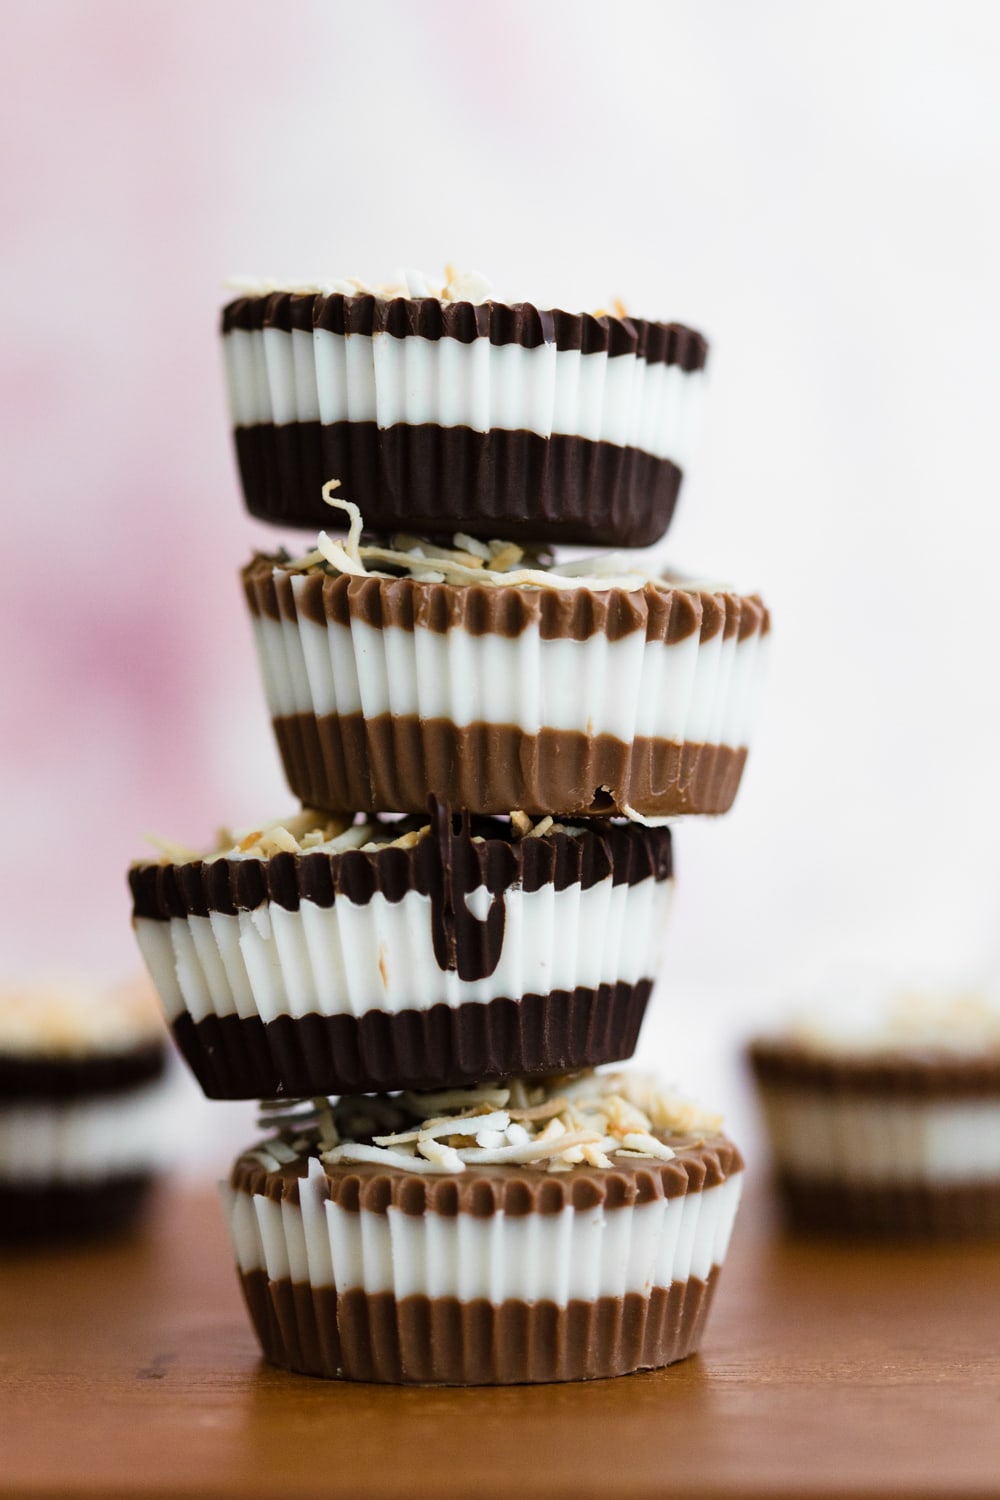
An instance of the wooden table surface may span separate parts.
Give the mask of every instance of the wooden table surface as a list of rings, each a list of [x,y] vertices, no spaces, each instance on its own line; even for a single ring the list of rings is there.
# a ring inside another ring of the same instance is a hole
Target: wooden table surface
[[[339,1385],[278,1372],[261,1364],[240,1300],[218,1205],[210,1192],[164,1189],[146,1233],[127,1243],[73,1253],[10,1256],[0,1259],[0,1496],[63,1496],[334,1497],[338,1500],[548,1500],[660,1496],[984,1496],[1000,1494],[1000,1247],[865,1249],[788,1239],[774,1231],[763,1192],[744,1205],[702,1355],[668,1371],[582,1385],[454,1390]]]

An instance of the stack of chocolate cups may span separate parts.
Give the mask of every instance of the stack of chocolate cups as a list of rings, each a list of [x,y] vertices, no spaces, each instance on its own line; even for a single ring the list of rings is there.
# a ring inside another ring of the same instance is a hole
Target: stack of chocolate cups
[[[304,1373],[372,1381],[478,1384],[595,1378],[666,1365],[697,1349],[736,1211],[743,1163],[717,1121],[644,1076],[605,1068],[632,1056],[656,972],[673,871],[670,817],[727,810],[740,780],[769,618],[760,600],[647,572],[626,553],[557,561],[561,546],[645,547],[662,537],[674,507],[707,346],[691,329],[605,313],[578,315],[495,301],[479,277],[454,277],[441,289],[412,273],[399,287],[257,288],[224,308],[223,334],[239,465],[247,506],[260,519],[320,531],[312,551],[254,557],[242,576],[287,782],[303,808],[286,821],[223,836],[208,855],[172,848],[131,871],[137,936],[180,1047],[209,1098],[259,1098],[267,1137],[237,1160],[223,1194],[246,1303],[266,1359]]]

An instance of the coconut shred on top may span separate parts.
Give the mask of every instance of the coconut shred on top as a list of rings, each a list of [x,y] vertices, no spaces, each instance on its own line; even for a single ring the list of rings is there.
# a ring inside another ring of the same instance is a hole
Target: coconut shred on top
[[[431,823],[416,816],[385,821],[347,816],[335,816],[313,809],[305,808],[288,818],[269,821],[242,830],[219,829],[214,847],[203,852],[158,835],[147,835],[147,839],[159,852],[158,859],[135,861],[140,865],[154,863],[167,864],[210,863],[220,860],[268,859],[282,852],[297,855],[312,853],[338,855],[355,849],[365,854],[414,847],[431,832]],[[550,814],[534,819],[518,809],[510,813],[511,835],[515,841],[543,837],[553,832],[579,837],[585,830],[579,825],[557,822]],[[484,843],[483,835],[472,834],[472,843]]]
[[[709,1114],[690,1101],[663,1089],[651,1075],[593,1071],[535,1082],[520,1079],[492,1086],[390,1096],[363,1096],[261,1104],[261,1123],[279,1132],[250,1153],[270,1171],[315,1151],[325,1165],[368,1163],[413,1173],[459,1173],[471,1166],[532,1164],[556,1173],[580,1165],[611,1169],[614,1157],[667,1161],[676,1154],[663,1136],[703,1137],[719,1130],[722,1116]]]
[[[499,300],[489,279],[477,271],[461,270],[447,263],[442,281],[414,268],[401,269],[387,282],[371,282],[355,277],[336,277],[325,280],[276,281],[270,278],[239,276],[228,279],[227,288],[242,296],[263,297],[278,293],[305,295],[341,295],[345,297],[373,296],[381,301],[431,299],[445,304],[463,302],[478,305]],[[608,305],[592,309],[592,316],[625,319],[628,315],[625,305],[619,298],[613,298]]]
[[[390,545],[362,542],[364,523],[359,506],[335,493],[341,482],[333,478],[322,487],[323,501],[348,515],[349,523],[346,539],[334,538],[324,531],[319,533],[316,548],[301,558],[282,564],[282,571],[307,571],[318,568],[342,575],[389,580],[404,573],[419,582],[531,589],[607,591],[613,589],[635,592],[651,586],[667,591],[678,589],[696,592],[731,593],[730,585],[635,568],[624,553],[616,552],[589,556],[574,560],[546,561],[541,549],[533,550],[502,539],[484,541],[456,532],[451,547],[443,547],[429,540],[400,534],[392,537]]]

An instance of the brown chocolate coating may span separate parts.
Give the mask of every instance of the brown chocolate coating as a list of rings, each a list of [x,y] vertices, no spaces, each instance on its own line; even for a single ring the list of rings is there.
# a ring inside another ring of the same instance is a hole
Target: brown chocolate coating
[[[333,333],[388,334],[396,338],[415,336],[434,341],[447,338],[466,343],[487,336],[493,345],[515,344],[530,348],[553,343],[558,350],[579,350],[584,353],[636,354],[650,363],[676,364],[687,371],[697,371],[706,364],[708,345],[703,336],[681,324],[610,315],[574,314],[558,309],[540,309],[532,303],[505,304],[498,302],[442,302],[435,298],[378,297],[371,294],[356,295],[277,292],[258,296],[248,295],[234,299],[222,310],[221,331],[273,328],[283,330],[320,328]]]
[[[788,1222],[795,1228],[825,1234],[907,1239],[958,1239],[1000,1235],[1000,1181],[955,1184],[881,1183],[874,1185],[851,1184],[781,1175],[777,1183]]]
[[[533,736],[514,726],[479,723],[459,727],[447,720],[420,720],[416,716],[296,715],[274,718],[273,724],[288,784],[303,804],[329,811],[419,811],[430,792],[448,804],[492,815],[517,807],[532,815],[606,816],[632,809],[644,816],[724,813],[733,803],[746,759],[746,750],[637,737],[630,745],[613,736],[545,729]]]
[[[92,1052],[79,1056],[59,1056],[0,1052],[0,1103],[16,1100],[61,1102],[82,1097],[110,1095],[156,1079],[163,1074],[166,1064],[166,1041],[157,1039],[122,1052]]]
[[[649,584],[640,589],[565,589],[422,582],[407,576],[393,579],[332,574],[318,568],[300,574],[287,569],[285,556],[257,554],[243,570],[242,580],[251,615],[295,622],[300,616],[320,625],[360,623],[374,628],[425,629],[442,634],[457,627],[474,637],[495,634],[512,640],[532,625],[544,640],[562,639],[585,640],[601,634],[613,642],[637,632],[668,647],[697,634],[703,642],[720,633],[742,639],[770,629],[770,616],[759,597]]]
[[[398,1301],[390,1293],[338,1292],[332,1287],[318,1288],[286,1279],[269,1281],[264,1271],[242,1273],[240,1279],[246,1304],[265,1359],[279,1367],[321,1377],[387,1383],[486,1385],[597,1379],[665,1366],[686,1357],[698,1349],[720,1271],[714,1266],[705,1282],[695,1278],[653,1290],[648,1298],[637,1294],[567,1303],[508,1301],[496,1306],[483,1299],[464,1303],[454,1298],[408,1297]]]
[[[583,1211],[602,1205],[609,1210],[682,1196],[718,1185],[743,1169],[743,1159],[734,1144],[721,1133],[710,1137],[677,1137],[659,1133],[677,1154],[670,1160],[612,1155],[612,1168],[576,1166],[565,1172],[550,1173],[544,1165],[476,1165],[459,1174],[418,1174],[374,1163],[340,1163],[326,1166],[325,1190],[330,1200],[346,1211],[386,1213],[391,1206],[413,1217],[433,1212],[449,1218],[461,1212],[484,1218],[501,1211],[509,1217],[522,1217],[530,1213],[555,1214],[570,1206]],[[269,1196],[272,1200],[298,1202],[299,1182],[309,1169],[306,1156],[273,1171],[246,1152],[233,1166],[230,1181],[234,1190]]]
[[[484,433],[470,428],[399,424],[381,429],[374,422],[320,422],[264,423],[234,429],[236,456],[246,507],[252,515],[278,526],[345,530],[348,518],[322,501],[322,487],[331,477],[339,478],[343,494],[360,506],[367,526],[378,532],[412,531],[448,539],[458,531],[488,539],[615,547],[644,547],[656,543],[670,526],[683,474],[678,464],[636,448],[559,433],[546,437],[526,430],[496,428]]]
[[[389,1012],[373,1010],[359,1016],[280,1016],[266,1023],[258,1017],[210,1016],[196,1022],[186,1013],[172,1023],[175,1040],[208,1098],[292,1098],[470,1085],[511,1076],[535,1076],[579,1070],[628,1059],[633,1054],[653,981],[644,979],[633,985],[624,983],[460,1004]]]
[[[459,531],[490,537],[629,547],[650,545],[666,532],[682,475],[676,464],[637,449],[565,435],[496,428],[484,433],[468,428],[402,424],[379,430],[375,422],[314,422],[258,425],[236,429],[237,456],[247,508],[262,519],[288,526],[344,528],[347,519],[323,505],[320,488],[331,478],[340,478],[344,494],[360,505],[369,526],[386,531],[405,529],[447,536]],[[235,299],[222,312],[222,331],[276,329],[452,340],[466,344],[483,337],[495,346],[512,345],[638,356],[650,364],[671,364],[691,373],[704,368],[708,345],[701,335],[681,324],[540,309],[531,304],[442,303],[436,299],[279,292]]]
[[[143,1212],[152,1182],[152,1175],[139,1173],[100,1179],[92,1182],[24,1184],[0,1183],[0,1245],[14,1245],[117,1234],[131,1228]]]
[[[848,1054],[831,1052],[820,1054],[794,1042],[762,1040],[752,1043],[748,1053],[754,1072],[762,1085],[799,1091],[805,1089],[830,1096],[880,1097],[896,1100],[962,1099],[992,1097],[1000,1099],[1000,1051],[995,1048],[978,1054],[960,1055],[947,1050],[890,1048],[880,1052]]]

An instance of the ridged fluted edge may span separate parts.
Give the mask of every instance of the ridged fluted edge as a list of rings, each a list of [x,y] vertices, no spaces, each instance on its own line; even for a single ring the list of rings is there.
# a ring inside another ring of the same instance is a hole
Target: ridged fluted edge
[[[702,642],[719,634],[741,640],[770,631],[770,615],[759,596],[647,584],[639,589],[567,589],[424,582],[407,577],[388,579],[329,574],[322,569],[290,570],[283,555],[256,554],[241,575],[251,614],[275,620],[306,619],[319,624],[366,624],[373,628],[426,629],[441,634],[458,628],[475,637],[493,635],[515,638],[530,626],[537,626],[543,639],[585,640],[600,634],[614,641],[641,630],[647,640],[673,644],[696,634]]]
[[[778,1178],[778,1187],[787,1219],[794,1228],[826,1234],[865,1237],[948,1240],[1000,1235],[1000,1180],[971,1183],[885,1183],[862,1185],[782,1173]]]
[[[720,1184],[744,1168],[738,1148],[722,1134],[703,1139],[664,1137],[677,1153],[671,1160],[612,1157],[612,1168],[573,1167],[567,1172],[551,1173],[537,1167],[505,1166],[471,1168],[460,1174],[421,1175],[365,1163],[341,1163],[325,1167],[325,1194],[345,1211],[386,1213],[391,1206],[413,1217],[433,1213],[449,1217],[464,1213],[486,1218],[500,1212],[512,1217],[535,1213],[556,1214],[568,1207],[583,1211],[602,1205],[609,1210],[698,1193]],[[248,1152],[235,1161],[229,1182],[234,1190],[266,1196],[273,1200],[298,1202],[299,1180],[307,1172],[308,1158],[304,1156],[278,1170],[270,1170]]]
[[[222,309],[221,330],[276,328],[284,330],[321,328],[337,334],[389,334],[397,338],[416,336],[435,341],[446,337],[466,344],[482,337],[497,345],[516,344],[527,349],[554,343],[557,349],[614,355],[635,354],[650,363],[674,364],[691,373],[706,365],[708,344],[704,336],[684,324],[610,315],[574,314],[558,309],[541,309],[529,302],[506,304],[498,301],[444,303],[434,298],[380,298],[373,295],[347,296],[340,294],[275,292],[262,296],[245,296],[234,299]]]
[[[325,1378],[401,1384],[492,1385],[568,1381],[611,1377],[665,1366],[687,1357],[699,1347],[720,1271],[714,1266],[705,1282],[695,1277],[649,1293],[571,1301],[564,1308],[550,1302],[509,1301],[496,1306],[483,1299],[464,1303],[454,1298],[408,1297],[398,1301],[390,1294],[342,1293],[286,1280],[270,1281],[262,1270],[240,1274],[243,1295],[265,1359],[282,1368]]]
[[[897,1100],[913,1100],[1000,1096],[1000,1052],[996,1048],[976,1054],[959,1055],[945,1051],[886,1050],[869,1054],[819,1053],[794,1043],[759,1039],[747,1051],[754,1073],[762,1085],[779,1089],[810,1090],[821,1096],[850,1095]]]
[[[411,889],[432,896],[446,880],[448,862],[439,833],[439,819],[433,819],[429,832],[413,847],[337,853],[278,853],[266,858],[135,864],[128,873],[134,916],[166,921],[172,918],[255,910],[269,902],[295,912],[303,900],[330,909],[339,897],[366,906],[377,892],[393,903],[402,900]],[[599,820],[579,834],[550,833],[516,841],[509,836],[509,825],[476,819],[461,838],[467,890],[481,885],[498,894],[515,886],[531,894],[550,884],[557,891],[578,883],[585,890],[610,877],[615,885],[634,885],[647,878],[670,879],[673,868],[670,830],[626,827]]]
[[[645,979],[633,984],[619,983],[449,1006],[444,1004],[392,1013],[372,1009],[361,1016],[280,1016],[265,1023],[260,1017],[208,1016],[196,1022],[186,1012],[171,1024],[179,1048],[207,1098],[236,1099],[332,1095],[463,1086],[513,1076],[543,1076],[627,1060],[634,1052],[653,981]]]

